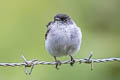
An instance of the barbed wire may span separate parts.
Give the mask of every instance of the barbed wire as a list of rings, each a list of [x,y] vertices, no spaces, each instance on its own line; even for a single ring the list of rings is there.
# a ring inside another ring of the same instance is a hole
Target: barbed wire
[[[43,61],[35,59],[28,61],[27,60],[23,55],[22,57],[24,61],[23,63],[0,63],[0,66],[9,66],[13,67],[20,66],[25,66],[25,73],[30,75],[32,71],[32,70],[34,67],[34,65],[40,65],[38,64],[45,65],[56,65],[56,62],[51,62]],[[116,57],[111,58],[97,59],[92,59],[92,56],[94,55],[90,54],[89,58],[79,59],[74,59],[76,64],[77,63],[79,62],[80,63],[84,63],[91,64],[91,70],[93,70],[93,63],[98,63],[107,62],[120,61],[120,58],[114,58]],[[72,62],[69,60],[64,60],[66,61],[62,61],[61,64],[69,64]],[[28,73],[27,67],[31,67],[31,69]]]

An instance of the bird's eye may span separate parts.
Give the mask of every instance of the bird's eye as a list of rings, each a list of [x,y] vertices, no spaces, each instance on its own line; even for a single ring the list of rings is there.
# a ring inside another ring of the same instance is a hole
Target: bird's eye
[[[67,19],[65,18],[60,18],[62,22],[63,21],[67,21]]]
[[[66,18],[61,18],[62,21],[66,20],[64,19]]]

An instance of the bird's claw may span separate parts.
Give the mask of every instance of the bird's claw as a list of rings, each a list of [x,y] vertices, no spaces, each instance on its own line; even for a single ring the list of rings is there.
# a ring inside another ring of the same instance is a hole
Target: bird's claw
[[[75,61],[72,57],[70,64],[72,67],[73,65],[75,62]]]
[[[61,65],[61,63],[58,59],[56,62],[56,68],[58,71],[59,68],[57,67]]]

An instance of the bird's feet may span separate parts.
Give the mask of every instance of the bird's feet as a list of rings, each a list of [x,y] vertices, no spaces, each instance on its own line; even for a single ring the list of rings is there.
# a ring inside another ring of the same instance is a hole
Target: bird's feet
[[[55,55],[54,57],[56,64],[56,68],[58,71],[59,68],[57,67],[61,65],[61,62],[55,58],[57,57]]]
[[[57,67],[61,65],[61,62],[58,60],[54,61],[56,62],[56,68],[58,71],[59,68]]]
[[[74,58],[70,55],[71,59],[70,65],[71,65],[72,67],[75,62]]]

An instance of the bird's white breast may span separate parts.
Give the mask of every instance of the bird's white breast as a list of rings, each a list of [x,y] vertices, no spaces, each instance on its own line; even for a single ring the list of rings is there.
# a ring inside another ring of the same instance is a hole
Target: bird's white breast
[[[45,46],[49,53],[53,56],[59,57],[60,56],[70,55],[75,53],[79,51],[81,43],[82,35],[80,28],[78,27],[74,24],[70,25],[62,25],[52,26],[52,27],[49,32],[47,38],[45,42]]]

